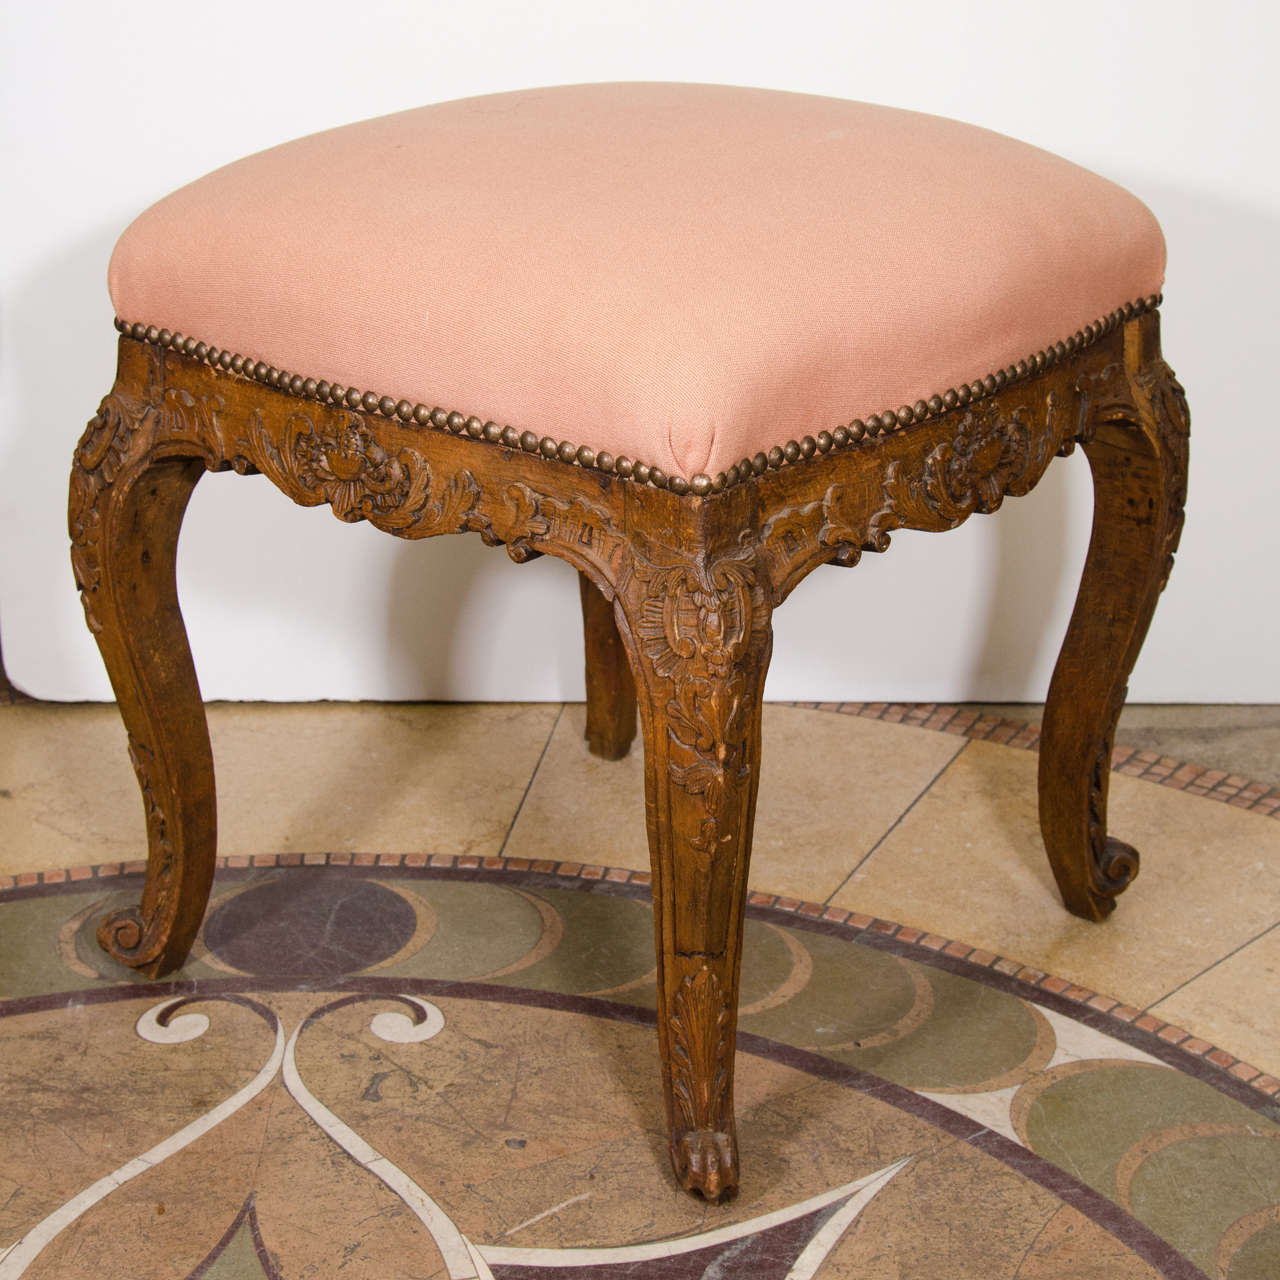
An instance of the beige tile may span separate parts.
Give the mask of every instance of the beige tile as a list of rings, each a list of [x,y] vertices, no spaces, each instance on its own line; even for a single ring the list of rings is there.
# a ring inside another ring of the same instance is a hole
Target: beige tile
[[[590,754],[583,739],[585,720],[584,704],[566,704],[504,849],[506,856],[558,860],[648,870],[649,862],[645,823],[643,754],[638,736],[629,755],[620,761],[606,761]]]
[[[1221,770],[1272,785],[1280,781],[1280,705],[1201,704],[1126,704],[1122,711],[1115,739],[1118,746],[1130,746],[1212,770]],[[1000,718],[1040,723],[1043,704],[965,704],[969,709]]]
[[[1146,1005],[1280,919],[1280,823],[1148,782],[1112,775],[1111,833],[1136,845],[1144,856],[1143,872],[1102,926],[1069,916],[1062,907],[1040,842],[1036,814],[1036,754],[973,741],[834,899],[839,905],[925,928],[1007,956],[1135,1004]]]
[[[1225,1049],[1268,1074],[1280,1076],[1280,926],[1277,926],[1152,1007],[1153,1014]]]
[[[764,715],[762,772],[750,881],[755,888],[821,901],[841,883],[850,868],[881,836],[963,744],[954,737],[830,713],[769,704]],[[583,742],[585,707],[570,703],[561,719],[506,847],[507,856],[547,858],[647,869],[649,865],[644,816],[643,759],[638,741],[624,762],[606,762],[589,755]]]
[[[213,704],[208,711],[219,789],[220,853],[227,854],[336,850],[497,854],[559,708],[543,704],[307,704],[303,705]],[[5,708],[0,725],[0,873],[138,858],[145,854],[141,804],[115,706],[42,704]]]

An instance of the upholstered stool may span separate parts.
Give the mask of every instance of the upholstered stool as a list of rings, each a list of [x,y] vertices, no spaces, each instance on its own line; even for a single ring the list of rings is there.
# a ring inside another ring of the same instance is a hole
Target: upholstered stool
[[[732,1095],[740,946],[759,765],[761,702],[774,610],[813,568],[886,550],[893,529],[947,530],[1033,487],[1054,457],[1082,444],[1093,469],[1097,510],[1079,597],[1048,696],[1041,744],[1040,807],[1045,844],[1068,909],[1101,920],[1137,871],[1137,853],[1105,834],[1113,726],[1181,530],[1189,427],[1184,397],[1159,352],[1157,306],[1164,265],[1163,237],[1147,209],[1117,186],[1036,148],[941,118],[823,98],[725,87],[618,84],[519,92],[437,105],[301,139],[230,165],[160,201],[123,234],[109,279],[120,331],[118,380],[78,445],[70,486],[74,571],[125,720],[146,811],[150,861],[140,907],[108,918],[99,935],[110,954],[154,977],[181,965],[200,924],[215,864],[215,783],[205,717],[175,592],[175,545],[188,496],[204,470],[260,473],[295,501],[411,539],[470,530],[519,561],[551,553],[581,573],[591,750],[623,756],[641,712],[658,955],[658,1032],[675,1170],[684,1186],[717,1198],[738,1182]]]

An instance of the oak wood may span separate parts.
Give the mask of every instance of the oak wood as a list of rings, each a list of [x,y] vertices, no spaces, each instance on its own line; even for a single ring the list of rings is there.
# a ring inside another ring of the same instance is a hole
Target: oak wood
[[[579,573],[579,580],[584,629],[586,702],[585,740],[591,753],[608,760],[620,760],[628,754],[636,733],[637,699],[635,683],[611,605],[585,573]]]
[[[122,337],[117,382],[76,450],[70,501],[74,569],[131,738],[147,818],[149,869],[139,909],[111,918],[101,936],[109,953],[155,977],[181,965],[207,902],[216,838],[209,740],[173,582],[174,549],[185,501],[203,468],[262,475],[292,499],[408,539],[473,531],[520,562],[546,552],[580,571],[588,672],[588,742],[599,754],[622,755],[641,716],[659,970],[659,1038],[674,1169],[682,1185],[714,1199],[731,1192],[739,1177],[733,1114],[733,1053],[744,906],[760,759],[760,708],[772,641],[772,612],[807,574],[825,562],[853,566],[865,552],[884,552],[895,528],[947,530],[1032,488],[1054,457],[1083,443],[1095,475],[1097,510],[1089,560],[1046,710],[1041,765],[1041,815],[1046,847],[1068,907],[1097,919],[1131,878],[1137,855],[1105,836],[1107,764],[1115,718],[1181,527],[1188,425],[1181,390],[1159,355],[1158,317],[1142,313],[1041,369],[992,381],[921,421],[887,433],[880,422],[863,439],[702,496],[663,489],[479,437],[478,422],[455,431],[294,395],[160,345]]]

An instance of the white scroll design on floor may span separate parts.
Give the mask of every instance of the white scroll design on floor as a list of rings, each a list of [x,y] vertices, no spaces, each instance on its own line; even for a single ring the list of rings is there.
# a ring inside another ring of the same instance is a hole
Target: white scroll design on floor
[[[404,1044],[428,1041],[444,1029],[444,1016],[437,1006],[416,996],[349,995],[310,1012],[286,1040],[279,1018],[257,1002],[233,996],[170,998],[146,1010],[134,1027],[139,1037],[156,1044],[180,1044],[199,1038],[209,1029],[209,1016],[199,1012],[177,1012],[201,998],[244,1004],[266,1019],[276,1034],[272,1054],[245,1087],[161,1142],[88,1187],[45,1218],[0,1256],[0,1280],[16,1280],[55,1237],[115,1190],[197,1140],[260,1094],[280,1071],[287,1090],[310,1119],[349,1156],[393,1191],[420,1221],[436,1245],[451,1280],[494,1280],[492,1267],[565,1268],[615,1266],[625,1275],[633,1264],[650,1262],[729,1244],[838,1205],[797,1257],[784,1280],[810,1280],[866,1206],[909,1162],[909,1156],[868,1175],[785,1208],[694,1235],[622,1246],[562,1248],[522,1247],[475,1244],[413,1178],[356,1133],[308,1089],[300,1075],[296,1058],[297,1039],[308,1026],[338,1006],[370,1000],[393,1000],[412,1012],[381,1011],[370,1020],[370,1030],[383,1041]]]
[[[84,1213],[127,1182],[154,1167],[203,1136],[256,1097],[277,1075],[285,1050],[283,1029],[275,1015],[258,1004],[236,999],[268,1019],[275,1032],[274,1048],[266,1063],[244,1087],[161,1142],[90,1185],[37,1224],[0,1256],[0,1280],[17,1280],[45,1247]],[[193,1002],[189,996],[164,1000],[143,1013],[135,1025],[139,1036],[154,1043],[182,1043],[202,1036],[210,1024],[207,1015],[191,1013],[173,1017],[178,1009]]]
[[[287,1089],[307,1115],[344,1151],[388,1186],[420,1220],[438,1247],[451,1280],[493,1280],[491,1270],[449,1216],[412,1178],[353,1131],[307,1089],[298,1072],[295,1055],[296,1041],[310,1019],[299,1025],[290,1038],[284,1054],[283,1075]],[[436,1006],[414,997],[397,996],[418,1006],[425,1016],[416,1027],[401,1013],[380,1013],[371,1022],[370,1029],[381,1038],[399,1043],[431,1038],[444,1026],[443,1017]]]
[[[629,1264],[672,1257],[722,1244],[753,1235],[836,1204],[846,1201],[815,1235],[796,1260],[784,1280],[809,1280],[850,1226],[881,1189],[909,1163],[910,1157],[906,1157],[862,1178],[783,1209],[700,1234],[633,1245],[597,1248],[520,1248],[480,1245],[479,1250],[488,1263],[545,1268],[561,1268]]]

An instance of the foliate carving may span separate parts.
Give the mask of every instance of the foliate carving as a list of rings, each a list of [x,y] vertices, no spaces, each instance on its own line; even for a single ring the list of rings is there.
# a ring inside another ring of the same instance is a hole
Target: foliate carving
[[[1161,581],[1161,591],[1168,582],[1184,523],[1188,479],[1190,415],[1185,392],[1169,365],[1162,360],[1158,360],[1135,375],[1135,380],[1149,401],[1162,453],[1171,471],[1169,489],[1169,506],[1163,542],[1164,564]]]
[[[733,1048],[729,1035],[732,1019],[728,995],[717,973],[708,967],[702,967],[682,980],[671,1001],[668,1022],[671,1038],[670,1050],[671,1094],[679,1127],[689,1130],[719,1130],[726,1126],[723,1112],[727,1103]]]
[[[767,628],[767,611],[753,541],[747,534],[736,548],[689,558],[657,547],[632,548],[632,574],[644,593],[633,622],[636,639],[657,679],[668,682],[671,691],[666,703],[668,772],[674,785],[703,803],[697,831],[687,833],[691,849],[706,863],[722,848],[734,846],[740,837],[739,825],[751,772],[747,751],[753,724],[756,690],[749,689],[745,665],[749,650]]]
[[[746,753],[751,714],[746,702],[745,680],[740,673],[718,680],[694,678],[677,684],[677,694],[666,704],[670,749],[668,768],[673,782],[685,792],[702,797],[707,811],[689,845],[706,865],[722,847],[736,840],[739,834],[734,816],[739,789],[749,781],[750,769]]]
[[[768,563],[773,602],[778,604],[794,583],[815,565],[827,561],[846,567],[857,565],[864,550],[885,550],[889,537],[875,526],[886,508],[872,512],[854,501],[843,483],[837,482],[829,486],[820,500],[784,508],[771,517],[762,528],[759,540],[760,553]]]
[[[763,592],[758,579],[755,547],[746,533],[738,546],[726,551],[690,555],[669,551],[653,543],[633,550],[633,573],[646,592],[636,625],[637,634],[657,676],[667,679],[705,673],[715,676],[727,675],[743,654],[754,629],[763,622]]]
[[[167,388],[156,409],[157,440],[185,440],[195,444],[203,455],[209,469],[218,469],[223,463],[223,451],[218,416],[225,408],[223,397],[216,395],[194,395],[182,388]]]
[[[761,530],[760,551],[768,565],[772,598],[775,603],[813,566],[828,560],[844,566],[856,565],[864,551],[882,552],[889,547],[891,531],[902,527],[938,531],[956,527],[974,514],[997,511],[1006,495],[1024,495],[1036,484],[1055,454],[1072,438],[1057,398],[1050,391],[1041,414],[1025,405],[1009,408],[994,398],[968,410],[956,421],[950,433],[925,453],[911,452],[887,462],[868,456],[868,484],[835,482],[829,486],[820,500],[786,508],[774,514]]]
[[[974,514],[995,512],[1006,494],[1027,492],[1047,466],[1059,444],[1054,425],[1054,401],[1049,398],[1044,429],[1033,430],[1026,406],[1007,411],[997,401],[965,414],[951,438],[937,445],[926,457],[922,470],[914,475],[904,462],[894,461],[886,470],[882,488],[889,510],[878,523],[881,530],[901,526],[932,531],[954,528]]]
[[[839,565],[850,567],[857,564],[864,550],[883,551],[889,546],[889,534],[883,527],[884,518],[888,513],[888,503],[869,513],[863,512],[861,519],[851,518],[845,502],[845,486],[837,483],[827,489],[821,504],[822,523],[818,532],[818,543],[824,547],[838,548],[833,560]]]
[[[525,563],[543,553],[533,544],[540,540],[545,540],[550,530],[549,521],[539,512],[539,496],[523,483],[514,483],[504,489],[505,525],[509,532],[505,540],[495,535],[483,539],[493,546],[505,541],[509,557],[516,563]]]
[[[156,411],[154,405],[143,399],[113,393],[104,397],[94,418],[89,421],[76,450],[74,464],[78,472],[91,478],[97,490],[113,483],[122,470],[129,455],[134,434],[144,426]]]
[[[96,635],[103,629],[94,607],[94,598],[101,584],[103,511],[100,497],[125,469],[136,449],[135,440],[149,437],[156,409],[149,401],[113,393],[103,399],[95,416],[88,424],[75,451],[70,483],[69,526],[72,565],[89,629]]]
[[[365,520],[386,531],[406,536],[462,531],[473,526],[471,515],[479,499],[479,487],[470,471],[458,470],[433,502],[431,470],[425,458],[409,448],[391,456],[367,429],[359,415],[347,413],[338,427],[318,428],[308,415],[294,412],[286,421],[279,443],[268,430],[260,410],[253,411],[247,437],[239,443],[235,461],[237,471],[253,466],[302,506],[329,504],[337,518],[346,522]]]
[[[1190,414],[1185,391],[1171,367],[1164,360],[1157,360],[1139,372],[1135,379],[1150,400],[1158,429],[1163,442],[1172,453],[1185,454],[1190,430]]]

